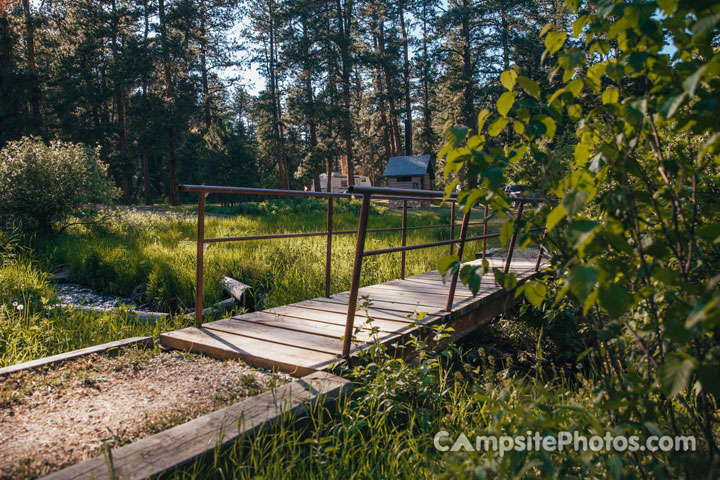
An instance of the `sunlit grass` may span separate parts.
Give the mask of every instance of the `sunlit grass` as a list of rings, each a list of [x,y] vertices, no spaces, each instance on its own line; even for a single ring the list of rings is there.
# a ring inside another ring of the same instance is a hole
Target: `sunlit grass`
[[[188,210],[188,214],[148,213],[125,213],[112,225],[75,228],[52,240],[37,240],[36,244],[48,262],[56,268],[65,265],[70,266],[78,281],[111,294],[126,296],[138,285],[146,285],[150,299],[160,308],[172,310],[194,307],[196,254],[196,218]],[[206,249],[205,262],[204,304],[208,305],[221,299],[220,277],[226,275],[253,286],[261,306],[270,307],[320,296],[324,293],[326,236],[213,244]],[[206,223],[206,237],[217,237],[322,231],[326,229],[326,203],[316,200],[289,202],[265,202],[258,204],[240,204],[233,215],[231,209],[210,206]],[[355,235],[337,235],[333,237],[331,292],[348,290],[355,248]],[[362,283],[366,285],[398,278],[400,274],[400,253],[365,258]],[[449,246],[407,252],[407,274],[422,273],[436,268],[439,257],[448,252]],[[358,202],[336,202],[333,226],[334,230],[356,230],[358,218]],[[410,210],[408,221],[409,226],[449,223],[449,207],[426,210]],[[370,228],[400,227],[400,212],[381,206],[373,209],[370,220]],[[369,233],[365,249],[377,249],[400,245],[400,232]],[[430,242],[449,239],[448,228],[435,230],[417,230],[408,232],[407,244]],[[464,259],[471,259],[482,244],[474,241],[466,247]],[[494,238],[488,246],[497,246]],[[481,219],[482,212],[473,215]],[[225,215],[213,215],[214,211]]]

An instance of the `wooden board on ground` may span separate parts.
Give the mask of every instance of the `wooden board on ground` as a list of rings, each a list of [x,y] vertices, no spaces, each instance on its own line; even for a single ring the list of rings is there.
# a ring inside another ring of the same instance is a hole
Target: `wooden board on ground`
[[[243,435],[249,436],[281,419],[283,415],[300,416],[318,402],[333,401],[352,390],[352,382],[325,372],[318,372],[308,376],[186,423],[128,445],[113,449],[109,458],[101,456],[85,461],[45,477],[49,480],[92,479],[122,479],[137,480],[154,476],[187,463],[199,456],[213,451],[216,447],[228,445]]]
[[[36,368],[61,362],[92,354],[103,353],[129,346],[136,345],[151,347],[153,346],[153,337],[133,337],[121,340],[93,346],[60,354],[42,358],[18,364],[5,367],[0,369],[0,376],[3,376],[25,370]]]

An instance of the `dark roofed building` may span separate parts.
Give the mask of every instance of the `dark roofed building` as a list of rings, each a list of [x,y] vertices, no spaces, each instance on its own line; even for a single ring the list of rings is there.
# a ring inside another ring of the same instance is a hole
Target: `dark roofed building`
[[[433,169],[430,155],[417,155],[413,156],[395,156],[390,158],[382,177],[387,178],[388,187],[404,189],[409,189],[432,190]]]

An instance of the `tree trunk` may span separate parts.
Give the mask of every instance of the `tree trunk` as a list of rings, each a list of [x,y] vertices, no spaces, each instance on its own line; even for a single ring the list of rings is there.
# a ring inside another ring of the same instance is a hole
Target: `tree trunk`
[[[22,0],[26,22],[26,32],[27,66],[32,78],[30,89],[30,107],[32,115],[40,127],[42,121],[40,109],[40,88],[36,65],[35,42],[35,32],[34,23],[31,10],[30,0]]]
[[[462,0],[463,10],[461,33],[462,37],[463,78],[463,101],[462,112],[463,120],[470,129],[478,122],[475,115],[473,83],[473,64],[471,52],[470,23],[470,19],[469,0]]]
[[[428,33],[427,10],[427,4],[423,2],[423,36],[422,40],[423,60],[423,76],[422,80],[423,90],[423,127],[424,149],[423,153],[432,155],[434,148],[430,103],[430,65],[428,53]]]
[[[400,155],[402,150],[398,123],[396,114],[395,93],[392,83],[391,76],[386,64],[385,57],[384,19],[380,18],[378,32],[378,46],[382,59],[382,66],[387,94],[389,110],[389,121],[391,128],[392,150],[394,155]]]
[[[403,3],[399,3],[399,14],[403,47],[403,72],[405,93],[405,155],[412,155],[412,138],[413,134],[412,121],[412,106],[410,94],[410,70],[408,48],[408,38],[406,30],[404,14]]]
[[[305,92],[307,105],[307,116],[309,136],[310,161],[315,191],[320,191],[320,182],[319,173],[322,166],[316,163],[318,157],[316,152],[317,144],[317,135],[316,112],[312,82],[312,66],[310,60],[310,46],[307,11],[302,16],[302,22],[303,40],[305,48],[304,51],[303,72]]]
[[[205,0],[200,0],[200,49],[201,71],[201,76],[203,100],[203,107],[205,127],[206,132],[210,127],[212,119],[211,117],[207,61],[207,43],[206,20],[206,7]]]
[[[145,204],[150,206],[152,203],[152,198],[151,194],[149,157],[147,144],[147,140],[143,139],[142,159],[143,177],[143,189]],[[143,43],[145,52],[148,52],[149,45],[148,41],[149,35],[149,17],[148,0],[143,0],[144,10],[143,8],[144,20],[144,24]],[[147,76],[143,74],[143,99],[146,109],[148,105],[148,81]],[[144,120],[144,129],[147,129],[147,119],[146,110],[144,110],[143,118]]]
[[[274,1],[271,0],[268,5],[268,10],[270,25],[270,31],[268,36],[269,46],[269,62],[270,88],[272,105],[273,125],[277,155],[278,169],[281,185],[283,189],[289,190],[289,175],[285,148],[284,143],[284,133],[282,125],[282,119],[281,102],[277,76],[277,49],[276,14]]]
[[[165,17],[165,0],[158,0],[160,28],[160,36],[163,60],[165,87],[165,96],[171,103],[174,96],[174,91],[172,85],[172,76],[170,66],[170,57],[168,47]],[[179,198],[177,188],[177,170],[175,128],[171,125],[168,129],[169,145],[168,144],[169,162],[170,202],[174,205],[179,204]],[[174,121],[170,119],[171,124]]]
[[[342,90],[344,107],[342,128],[345,146],[345,160],[347,168],[348,182],[348,186],[354,185],[353,144],[351,114],[350,73],[351,69],[350,46],[350,28],[352,11],[353,7],[352,0],[344,0],[344,5],[340,0],[336,0],[336,5],[338,25],[340,31],[339,40],[339,44],[341,56],[341,72]]]
[[[118,15],[116,7],[116,0],[111,0],[112,15],[111,26],[111,45],[114,63],[113,80],[113,85],[117,114],[117,125],[119,136],[119,143],[118,147],[120,155],[121,189],[122,189],[123,201],[126,205],[130,205],[129,163],[126,157],[127,151],[127,119],[123,88],[122,82],[119,78],[120,74],[118,70],[119,56],[119,50],[117,42],[118,32]]]

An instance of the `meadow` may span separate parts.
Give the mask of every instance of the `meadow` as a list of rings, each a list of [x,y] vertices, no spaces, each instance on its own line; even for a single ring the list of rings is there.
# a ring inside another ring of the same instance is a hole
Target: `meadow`
[[[194,309],[197,219],[193,205],[173,208],[156,207],[148,211],[115,210],[109,222],[86,225],[73,225],[54,237],[28,236],[10,232],[2,233],[0,277],[0,367],[66,351],[138,335],[152,335],[189,325],[190,321],[180,315]],[[219,277],[226,275],[253,286],[258,308],[281,305],[324,295],[326,237],[317,237],[218,244],[208,247],[205,257],[204,305],[208,306],[222,298]],[[326,229],[326,203],[318,200],[272,200],[263,202],[240,203],[230,207],[210,204],[207,209],[206,236],[221,236],[322,231]],[[152,310],[174,313],[153,326],[136,320],[123,309],[103,314],[51,306],[57,301],[51,273],[68,267],[72,270],[72,280],[106,294],[127,297],[139,287],[145,291],[144,300]],[[349,289],[356,235],[338,235],[333,238],[331,292],[337,292]],[[366,285],[398,278],[400,274],[400,253],[366,258],[361,281]],[[407,252],[407,274],[415,274],[435,269],[440,256],[448,251],[448,246]],[[449,223],[450,209],[442,206],[408,211],[408,226]],[[359,202],[341,201],[335,203],[333,228],[337,230],[357,229]],[[373,207],[369,228],[397,227],[401,225],[401,213],[381,204]],[[383,248],[400,245],[400,232],[370,233],[365,248]],[[407,244],[429,242],[449,238],[448,229],[408,231]],[[482,246],[481,242],[473,242],[466,248],[464,258],[469,260]],[[483,217],[480,211],[472,213],[474,222]],[[492,239],[487,246],[496,246],[497,239]],[[496,221],[492,219],[489,223],[492,232]]]
[[[45,268],[71,267],[75,281],[107,293],[127,297],[139,286],[146,286],[146,299],[162,312],[194,309],[197,223],[194,206],[177,209],[163,209],[150,212],[118,212],[114,221],[102,225],[74,226],[55,238],[34,240],[34,249],[44,260]],[[213,244],[205,249],[204,306],[221,300],[220,277],[226,275],[253,287],[259,306],[271,307],[324,295],[326,236]],[[206,237],[217,237],[326,231],[326,202],[322,200],[302,199],[241,203],[231,207],[208,205],[205,232]],[[333,236],[331,293],[349,290],[356,235]],[[362,281],[366,286],[400,277],[400,253],[365,258]],[[407,274],[415,274],[436,269],[438,260],[449,248],[445,246],[407,252]],[[427,209],[408,209],[408,226],[449,224],[450,211],[448,206],[434,206]],[[357,230],[359,202],[343,200],[335,202],[333,230]],[[369,228],[401,227],[401,211],[374,203]],[[408,231],[407,244],[422,243],[449,239],[449,228]],[[400,232],[379,232],[367,235],[366,250],[400,245]],[[465,250],[465,259],[471,259],[482,246],[482,242],[472,242]],[[482,211],[473,212],[473,220],[482,219]],[[456,234],[459,230],[460,215],[458,211]],[[482,227],[476,227],[472,232],[481,233]],[[490,227],[492,232],[496,220],[491,220]],[[488,247],[497,246],[493,238]]]

